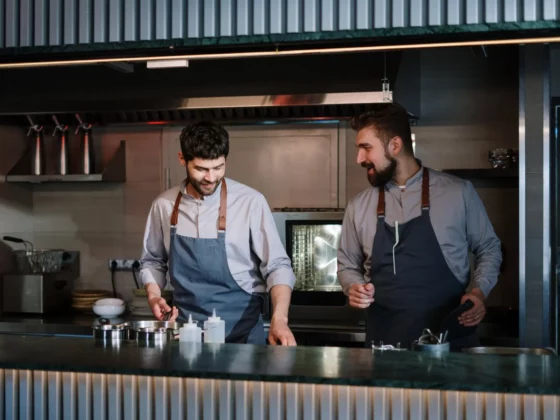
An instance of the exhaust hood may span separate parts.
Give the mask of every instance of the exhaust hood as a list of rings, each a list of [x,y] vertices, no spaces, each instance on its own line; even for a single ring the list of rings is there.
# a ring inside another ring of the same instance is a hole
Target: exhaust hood
[[[206,97],[140,100],[66,101],[62,104],[50,103],[48,108],[38,110],[4,113],[0,113],[0,123],[21,125],[27,122],[26,116],[30,114],[39,125],[52,125],[52,115],[56,115],[63,123],[72,124],[75,120],[74,115],[78,112],[87,123],[100,125],[117,124],[164,124],[205,119],[227,123],[260,122],[290,120],[322,120],[350,118],[368,110],[375,103],[392,102],[392,92],[386,89],[382,91],[331,93]]]

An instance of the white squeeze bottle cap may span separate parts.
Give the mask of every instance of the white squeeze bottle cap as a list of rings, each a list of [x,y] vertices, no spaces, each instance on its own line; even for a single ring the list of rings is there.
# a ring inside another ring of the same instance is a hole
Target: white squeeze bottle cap
[[[204,342],[209,343],[225,343],[225,321],[220,318],[221,317],[216,316],[216,312],[214,307],[212,315],[204,322],[204,327],[205,333]]]
[[[196,322],[193,322],[191,313],[189,315],[188,323],[184,324],[179,330],[179,341],[184,342],[201,342],[202,329],[198,327]]]

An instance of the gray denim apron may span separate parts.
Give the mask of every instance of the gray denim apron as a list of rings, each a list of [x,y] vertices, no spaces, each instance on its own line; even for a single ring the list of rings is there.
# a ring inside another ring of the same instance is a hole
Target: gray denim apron
[[[371,281],[375,288],[374,302],[369,306],[366,327],[366,346],[371,346],[371,342],[395,345],[400,342],[401,347],[410,348],[413,341],[419,338],[424,328],[430,328],[433,333],[437,332],[446,316],[459,305],[465,289],[449,268],[446,262],[431,223],[429,213],[429,171],[424,167],[422,185],[422,206],[421,215],[399,226],[399,241],[395,251],[395,259],[396,275],[393,264],[393,247],[395,243],[395,228],[385,223],[385,192],[383,186],[379,190],[379,195],[377,211],[378,222],[372,250],[371,265]],[[463,339],[464,343],[450,343],[452,348],[457,349],[472,341]]]
[[[251,294],[242,289],[232,276],[228,265],[225,242],[227,202],[226,180],[222,179],[221,186],[217,238],[195,238],[178,235],[176,231],[182,192],[178,193],[171,218],[170,251],[169,261],[171,284],[174,288],[173,297],[179,312],[179,320],[185,322],[191,313],[193,320],[202,322],[216,310],[216,314],[225,321],[226,343],[266,344],[263,321],[261,315],[261,297],[255,294]]]

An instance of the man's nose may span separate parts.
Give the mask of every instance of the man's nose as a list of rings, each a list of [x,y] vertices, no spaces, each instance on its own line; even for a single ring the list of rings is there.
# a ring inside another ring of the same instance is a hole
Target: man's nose
[[[361,165],[366,159],[365,158],[365,152],[363,150],[359,150],[357,154],[357,163]]]

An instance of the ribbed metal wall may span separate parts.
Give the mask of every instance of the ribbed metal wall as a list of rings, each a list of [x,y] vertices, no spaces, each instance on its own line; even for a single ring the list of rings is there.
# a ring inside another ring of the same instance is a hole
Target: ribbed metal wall
[[[393,28],[510,22],[531,22],[541,20],[554,20],[559,18],[558,0],[298,0],[0,0],[0,48],[133,41],[162,40],[182,38],[223,37],[254,35],[325,32],[360,29]]]
[[[0,369],[0,388],[5,392],[0,397],[0,413],[4,419],[51,420],[145,419],[232,420],[328,420],[332,419],[381,420],[556,420],[560,419],[560,396],[469,393],[465,392],[412,390],[393,388],[368,388],[344,386],[253,382],[204,379],[193,379],[59,372]]]

